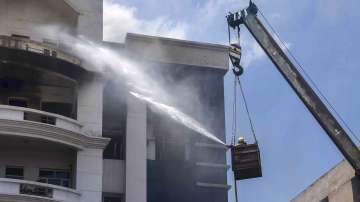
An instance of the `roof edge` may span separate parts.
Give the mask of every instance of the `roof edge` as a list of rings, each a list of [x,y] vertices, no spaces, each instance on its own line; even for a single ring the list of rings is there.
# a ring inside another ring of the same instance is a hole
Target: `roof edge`
[[[151,42],[158,41],[162,43],[169,44],[175,44],[179,46],[183,46],[200,48],[224,51],[228,51],[228,46],[219,44],[209,43],[203,42],[191,41],[187,40],[170,38],[166,37],[154,36],[147,35],[134,33],[128,33],[127,32],[125,41],[129,40],[127,39],[132,39],[141,40],[145,42]]]

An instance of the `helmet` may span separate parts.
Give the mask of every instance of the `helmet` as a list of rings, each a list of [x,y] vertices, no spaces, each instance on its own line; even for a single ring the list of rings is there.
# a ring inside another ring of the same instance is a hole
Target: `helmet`
[[[243,137],[239,137],[238,140],[238,144],[246,144],[245,138]]]

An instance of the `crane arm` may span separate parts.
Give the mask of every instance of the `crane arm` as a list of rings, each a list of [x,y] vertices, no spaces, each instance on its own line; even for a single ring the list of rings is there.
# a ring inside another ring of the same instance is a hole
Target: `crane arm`
[[[268,56],[291,87],[327,134],[343,155],[355,170],[356,174],[360,174],[360,151],[344,129],[342,127],[331,113],[326,106],[303,77],[285,53],[262,23],[257,16],[258,9],[254,3],[250,2],[250,6],[245,10],[234,14],[231,14],[227,17],[230,28],[237,25],[244,24],[249,31]]]

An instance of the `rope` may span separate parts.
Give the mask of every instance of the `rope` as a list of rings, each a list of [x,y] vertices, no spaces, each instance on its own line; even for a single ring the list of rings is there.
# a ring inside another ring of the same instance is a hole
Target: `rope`
[[[332,105],[328,99],[322,92],[319,88],[314,81],[306,71],[290,50],[289,50],[285,44],[281,39],[279,35],[259,8],[259,12],[263,18],[282,45],[284,49],[288,52],[291,57],[295,62],[300,69],[301,69],[305,76],[310,82],[315,89],[319,94],[320,96],[335,114],[340,120],[350,133],[357,141],[359,143],[360,143],[360,139],[353,131],[347,123],[336,109],[334,105]]]
[[[237,130],[237,115],[236,117],[237,111],[237,104],[236,106],[237,100],[236,85],[237,85],[236,80],[234,77],[234,94],[233,111],[233,120],[232,125],[233,123],[232,128],[232,144],[235,144],[235,137]]]
[[[237,79],[238,81],[241,92],[241,93],[243,100],[244,104],[247,114],[247,115],[251,129],[253,137],[255,141],[256,144],[257,142],[257,140],[254,127],[252,119],[250,114],[249,109],[245,95],[241,82],[239,76]]]

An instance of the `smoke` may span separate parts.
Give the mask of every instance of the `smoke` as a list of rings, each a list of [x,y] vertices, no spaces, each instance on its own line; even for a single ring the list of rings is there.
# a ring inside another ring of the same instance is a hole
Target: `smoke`
[[[162,87],[168,82],[159,76],[152,77],[148,70],[151,68],[143,67],[144,63],[135,62],[125,55],[121,54],[99,44],[93,42],[83,37],[76,37],[63,33],[56,27],[43,27],[42,31],[53,34],[56,33],[60,41],[67,47],[78,57],[84,60],[84,66],[89,70],[101,73],[125,82],[130,94],[146,102],[155,110],[167,115],[179,123],[218,143],[225,144],[211,133],[202,125],[193,118],[174,107],[170,103],[177,103],[174,101],[180,98],[177,96],[173,96]],[[191,92],[190,89],[185,88],[187,92]],[[182,95],[180,93],[176,95]],[[184,99],[183,102],[187,102]]]
[[[166,37],[181,39],[185,39],[187,31],[187,24],[182,22],[175,22],[168,19],[164,17],[160,17],[153,19],[148,20],[137,17],[137,7],[126,6],[122,5],[111,0],[104,0],[104,11],[107,11],[104,15],[104,39],[110,41],[119,41],[121,42],[125,39],[126,33],[130,32],[135,33],[139,33],[156,36],[160,35]]]

